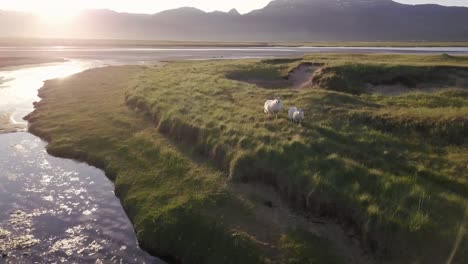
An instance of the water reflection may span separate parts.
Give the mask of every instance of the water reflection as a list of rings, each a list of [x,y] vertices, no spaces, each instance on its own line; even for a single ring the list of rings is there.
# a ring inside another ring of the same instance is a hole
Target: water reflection
[[[24,132],[8,134],[1,133],[24,130],[27,124],[22,118],[33,110],[32,102],[39,101],[37,91],[47,79],[62,78],[92,68],[115,63],[98,60],[71,60],[67,62],[4,68],[0,70],[0,263],[160,263],[158,259],[152,257],[138,247],[133,228],[113,191],[113,185],[100,170],[87,165],[49,156],[45,150],[45,143],[33,135]]]
[[[0,135],[0,260],[9,263],[39,263],[62,262],[97,263],[101,261],[105,263],[155,263],[159,261],[139,249],[133,229],[118,200],[113,193],[113,185],[100,170],[74,161],[51,157],[45,152],[45,143],[30,134],[22,132]]]
[[[44,64],[26,67],[22,66],[16,67],[3,68],[0,72],[0,115],[9,115],[10,123],[17,124],[27,124],[21,119],[33,110],[32,102],[39,101],[37,95],[37,91],[43,84],[43,82],[50,79],[61,78],[77,73],[90,68],[101,66],[103,62],[91,60],[72,60],[67,62]]]

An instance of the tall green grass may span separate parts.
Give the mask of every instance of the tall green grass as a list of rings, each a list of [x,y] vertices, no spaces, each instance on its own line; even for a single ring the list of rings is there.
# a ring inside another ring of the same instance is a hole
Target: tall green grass
[[[130,87],[126,96],[127,104],[148,114],[163,135],[193,155],[207,158],[218,168],[228,173],[231,181],[252,182],[258,181],[274,186],[292,206],[304,211],[336,219],[344,225],[357,231],[361,239],[381,260],[429,262],[443,262],[448,258],[462,222],[467,198],[468,183],[466,161],[468,157],[466,136],[467,112],[466,90],[453,90],[432,94],[410,94],[392,98],[370,95],[357,96],[354,89],[360,89],[361,78],[387,79],[386,75],[406,76],[413,81],[432,81],[430,74],[443,66],[467,67],[468,61],[465,57],[438,56],[368,55],[312,55],[305,57],[303,62],[323,63],[337,72],[344,81],[337,84],[338,92],[318,89],[291,90],[287,88],[271,90],[226,78],[230,73],[247,72],[267,78],[276,78],[278,74],[299,65],[300,61],[289,61],[271,64],[264,61],[230,61],[184,62],[172,63],[161,69],[142,71]],[[278,119],[262,114],[263,101],[277,96],[283,97],[285,107],[296,106],[306,109],[306,121],[301,127],[288,123],[285,110]],[[460,261],[467,257],[467,250],[458,250],[455,260]],[[276,67],[275,74],[263,74],[264,70],[271,73],[271,67]],[[464,248],[468,247],[466,239],[461,242]],[[355,87],[343,83],[355,83]]]

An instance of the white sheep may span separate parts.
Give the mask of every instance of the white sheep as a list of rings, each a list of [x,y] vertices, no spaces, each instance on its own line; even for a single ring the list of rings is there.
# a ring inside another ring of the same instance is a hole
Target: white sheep
[[[296,108],[298,107],[291,107],[288,112],[289,118],[292,122],[301,123],[304,119],[304,111],[301,109]]]
[[[296,111],[297,111],[297,107],[291,107],[288,112],[288,116],[291,121],[293,121],[293,116]]]
[[[280,99],[281,98],[277,98],[273,100],[267,100],[264,105],[264,110],[265,114],[273,114],[277,115],[278,111],[279,113],[282,107],[282,103]]]
[[[303,109],[298,109],[293,115],[293,121],[298,122],[296,123],[301,123],[304,119],[304,113]]]

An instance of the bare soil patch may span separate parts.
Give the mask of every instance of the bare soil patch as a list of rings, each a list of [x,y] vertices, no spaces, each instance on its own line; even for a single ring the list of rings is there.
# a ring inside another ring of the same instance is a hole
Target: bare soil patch
[[[255,239],[260,246],[266,247],[273,251],[276,251],[275,245],[270,244],[270,241],[277,241],[279,236],[291,229],[304,230],[309,232],[323,239],[330,241],[335,247],[337,255],[343,258],[346,263],[374,263],[373,258],[365,252],[361,243],[358,238],[352,231],[343,229],[343,227],[331,219],[315,216],[302,216],[292,211],[287,203],[283,201],[278,193],[272,188],[259,183],[253,183],[243,184],[237,183],[230,186],[232,193],[243,200],[247,200],[253,203],[254,209],[254,217],[257,221],[252,221],[248,223],[240,223],[241,229],[249,232],[250,237],[255,237]]]
[[[287,79],[288,79],[294,89],[298,89],[309,88],[313,87],[313,79],[315,75],[323,66],[322,64],[308,63],[302,63],[297,67],[290,72]]]

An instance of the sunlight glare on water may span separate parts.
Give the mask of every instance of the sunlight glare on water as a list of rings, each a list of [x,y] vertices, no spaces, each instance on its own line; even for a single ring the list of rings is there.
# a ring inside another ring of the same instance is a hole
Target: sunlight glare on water
[[[114,186],[105,176],[103,172],[93,167],[73,161],[53,157],[47,154],[45,147],[46,143],[31,134],[22,132],[8,133],[23,130],[27,123],[21,119],[33,110],[33,102],[38,101],[37,90],[49,79],[65,78],[88,69],[108,65],[100,60],[72,60],[65,62],[1,68],[0,73],[0,263],[164,263],[139,248],[133,228],[113,190]],[[23,123],[24,125],[10,127],[12,123]]]
[[[107,179],[102,171],[82,163],[53,157],[46,153],[45,142],[28,133],[18,133],[0,134],[0,263],[149,263],[162,263],[139,248],[133,228],[114,193],[114,187],[111,181]]]
[[[39,101],[37,90],[43,85],[44,81],[51,79],[62,78],[81,72],[87,69],[99,66],[96,61],[71,60],[63,63],[54,63],[38,65],[27,67],[10,67],[0,72],[0,114],[8,114],[12,116],[12,123],[25,123],[22,118],[33,110],[32,102]]]

